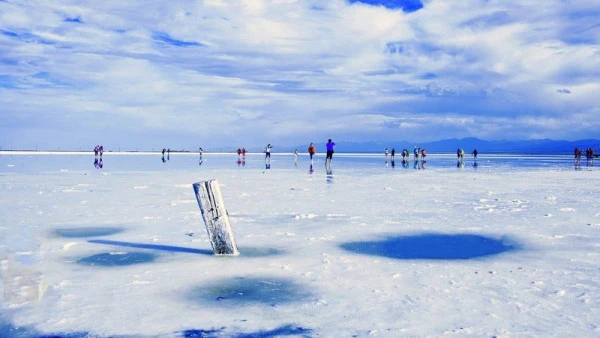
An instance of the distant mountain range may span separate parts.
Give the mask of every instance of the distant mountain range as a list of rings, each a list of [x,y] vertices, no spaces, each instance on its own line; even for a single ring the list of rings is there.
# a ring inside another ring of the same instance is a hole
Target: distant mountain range
[[[411,151],[416,147],[425,148],[428,152],[443,153],[455,153],[458,147],[464,149],[466,153],[470,153],[473,149],[477,149],[479,153],[505,153],[528,154],[572,154],[575,148],[586,149],[591,146],[595,154],[600,153],[600,139],[587,139],[574,141],[552,140],[548,139],[507,141],[509,140],[488,141],[476,138],[463,138],[461,139],[448,139],[436,141],[419,143],[407,141],[375,142],[337,142],[336,149],[337,152],[351,152],[372,153],[383,152],[386,147],[391,151],[393,147],[398,152],[405,148]],[[278,151],[293,151],[293,146],[288,149],[278,149]],[[306,150],[297,146],[298,151]],[[317,149],[323,152],[324,149]]]

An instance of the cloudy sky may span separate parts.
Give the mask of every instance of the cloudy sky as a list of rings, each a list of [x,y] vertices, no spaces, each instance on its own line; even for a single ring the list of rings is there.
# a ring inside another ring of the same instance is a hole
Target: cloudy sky
[[[338,141],[437,140],[447,138],[477,137],[489,140],[547,138],[573,140],[600,136],[600,2],[585,0],[362,0],[199,0],[141,1],[89,0],[0,0],[0,148],[86,149],[101,143],[109,149],[211,148],[234,146],[258,147],[267,143],[294,145],[333,138]]]

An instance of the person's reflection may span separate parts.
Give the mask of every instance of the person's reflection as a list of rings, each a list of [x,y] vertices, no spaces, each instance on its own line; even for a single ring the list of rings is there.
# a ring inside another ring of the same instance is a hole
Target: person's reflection
[[[97,156],[94,161],[94,166],[97,170],[99,167],[99,159]]]
[[[415,169],[419,169],[418,166],[418,160],[414,160],[414,163],[413,168]]]
[[[164,154],[162,157],[162,162],[165,163],[166,163],[166,160]]]
[[[309,174],[311,174],[311,176],[314,172],[313,165],[311,162],[309,169]]]
[[[478,166],[478,162],[475,160],[473,164],[473,166],[476,170]]]
[[[395,168],[395,161],[393,160],[391,160],[391,164],[392,168]]]
[[[199,157],[199,163],[198,161],[199,165],[200,166],[201,166],[203,162],[203,158],[201,153]]]
[[[421,168],[419,169],[426,169],[427,162],[424,160],[422,160],[421,163]]]
[[[99,161],[99,165],[98,163],[100,169],[104,168],[103,167],[103,159],[104,158],[100,157]]]
[[[266,162],[265,165],[265,169],[269,170],[270,168],[271,170],[271,166],[270,162]]]
[[[327,176],[327,183],[329,184],[333,183],[333,172],[330,168],[326,170]]]

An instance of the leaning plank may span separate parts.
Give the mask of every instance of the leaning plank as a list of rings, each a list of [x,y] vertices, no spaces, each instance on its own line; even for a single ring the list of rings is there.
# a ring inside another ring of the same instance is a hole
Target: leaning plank
[[[239,255],[227,212],[222,197],[217,179],[198,182],[193,184],[194,189],[196,196],[213,250],[216,255]]]

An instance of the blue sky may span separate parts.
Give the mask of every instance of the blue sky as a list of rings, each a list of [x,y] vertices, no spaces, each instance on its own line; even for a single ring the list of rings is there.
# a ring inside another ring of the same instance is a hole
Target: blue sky
[[[600,1],[569,0],[357,1],[228,0],[182,1],[99,1],[0,0],[0,148],[87,149],[101,143],[108,149],[215,148],[226,146],[260,147],[267,143],[289,145],[322,142],[328,138],[340,141],[428,141],[449,138],[476,137],[490,140],[547,138],[573,140],[600,136]]]

